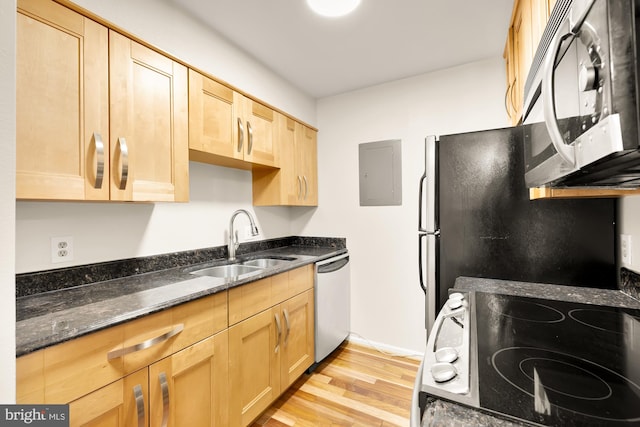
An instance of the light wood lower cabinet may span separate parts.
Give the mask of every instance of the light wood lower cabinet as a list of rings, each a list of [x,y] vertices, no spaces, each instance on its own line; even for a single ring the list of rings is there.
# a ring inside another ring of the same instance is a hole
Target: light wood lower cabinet
[[[147,413],[145,396],[148,396],[148,376],[146,370],[141,370],[78,399],[69,404],[70,426],[110,426],[114,427],[123,426],[135,426],[142,427],[147,425]]]
[[[239,322],[229,328],[229,340],[230,426],[247,426],[254,420],[309,367],[314,363],[314,325],[313,270],[311,265],[293,271],[235,289],[230,290],[229,299],[230,325],[234,319]],[[270,300],[272,306],[265,308]]]
[[[223,331],[155,363],[74,401],[69,404],[71,426],[179,426],[183,425],[209,427],[227,427],[227,360],[228,356],[227,343],[227,331]]]
[[[70,407],[70,422],[72,426],[204,426],[209,427],[246,426],[257,417],[314,362],[314,329],[313,264],[296,269],[184,304],[17,358],[17,403],[28,404],[68,403]],[[150,346],[140,344],[149,341],[155,342]]]
[[[227,378],[228,348],[227,330],[226,330],[149,366],[150,426],[185,426],[224,427],[228,425],[227,420],[228,409],[227,394],[228,376]]]
[[[268,309],[230,328],[229,333],[229,372],[231,404],[230,413],[230,425],[237,426],[246,426],[269,406],[278,396],[280,392],[280,357],[279,353],[280,339],[275,318],[278,314],[276,309]]]

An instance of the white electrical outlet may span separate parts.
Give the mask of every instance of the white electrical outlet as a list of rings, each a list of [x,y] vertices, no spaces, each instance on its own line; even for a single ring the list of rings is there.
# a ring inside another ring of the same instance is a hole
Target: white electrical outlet
[[[56,263],[72,261],[73,259],[73,237],[69,236],[63,237],[51,237],[51,262]]]
[[[630,266],[632,262],[632,240],[631,235],[623,234],[620,237],[620,244],[621,262],[623,265]]]

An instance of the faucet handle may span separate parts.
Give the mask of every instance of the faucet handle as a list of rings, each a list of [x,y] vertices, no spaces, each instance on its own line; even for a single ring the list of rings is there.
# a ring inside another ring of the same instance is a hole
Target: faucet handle
[[[236,250],[239,245],[239,243],[238,230],[235,230],[232,242],[233,242],[235,249],[236,247]]]

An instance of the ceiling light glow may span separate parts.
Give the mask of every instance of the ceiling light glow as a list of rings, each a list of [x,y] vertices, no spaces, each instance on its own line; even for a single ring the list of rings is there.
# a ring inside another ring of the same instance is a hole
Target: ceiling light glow
[[[345,15],[351,12],[359,5],[361,0],[307,0],[307,3],[312,10],[318,14],[328,17],[337,17]]]

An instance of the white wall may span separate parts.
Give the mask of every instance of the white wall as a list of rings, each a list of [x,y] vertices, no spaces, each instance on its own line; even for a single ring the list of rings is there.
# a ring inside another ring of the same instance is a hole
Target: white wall
[[[417,208],[418,180],[424,170],[424,137],[430,134],[444,134],[507,126],[507,120],[503,105],[504,65],[500,57],[319,100],[318,105],[319,149],[319,206],[317,211],[297,216],[294,220],[305,235],[330,234],[346,237],[352,261],[352,330],[374,342],[422,353],[425,345],[424,316],[424,295],[418,286],[417,253]],[[402,139],[402,206],[378,207],[359,207],[358,144],[387,139]]]
[[[14,248],[15,236],[14,230],[15,218],[15,79],[15,20],[16,0],[0,1],[0,243],[0,313],[0,344],[0,399],[0,403],[15,403],[15,271],[14,266],[15,252]]]
[[[627,234],[631,236],[632,249],[631,254],[631,265],[622,265],[636,272],[640,273],[640,196],[633,196],[631,197],[625,197],[620,199],[619,210],[619,226],[618,230],[620,234]]]
[[[290,227],[291,210],[287,208],[252,208],[251,172],[195,163],[190,165],[190,202],[185,204],[160,203],[152,204],[133,204],[18,202],[16,212],[16,273],[22,273],[125,258],[222,245],[226,243],[226,232],[231,214],[236,208],[245,208],[255,213],[261,233],[259,239],[280,237],[298,233]],[[316,122],[315,100],[296,89],[191,17],[178,10],[169,0],[115,0],[107,2],[100,0],[76,0],[77,4],[163,50],[206,72],[210,73],[312,125]],[[50,263],[50,237],[72,235],[74,243],[74,261],[55,264]]]

